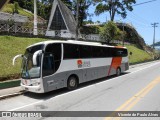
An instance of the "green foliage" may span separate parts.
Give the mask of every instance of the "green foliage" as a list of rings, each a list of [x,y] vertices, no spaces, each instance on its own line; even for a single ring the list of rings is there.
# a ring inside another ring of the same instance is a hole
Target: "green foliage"
[[[12,15],[14,6],[13,4],[6,4],[5,8],[4,6],[2,10],[4,12],[11,13]],[[33,17],[33,14],[25,11],[20,7],[18,7],[18,11],[20,15],[23,15],[28,17],[31,18]]]
[[[121,31],[118,27],[117,32],[117,33],[115,37],[113,38],[116,40],[118,40],[123,41],[126,37],[127,34],[126,31]]]
[[[28,22],[24,23],[22,27],[25,28],[27,28],[32,29],[33,27],[33,22]]]
[[[140,49],[135,46],[131,45],[126,45],[127,49],[128,49],[128,53],[132,52],[132,55],[129,55],[129,63],[133,63],[132,64],[136,63],[143,62],[147,61],[152,60],[152,56],[145,51]]]
[[[51,10],[53,2],[53,0],[37,0],[37,12],[38,16],[40,16],[46,20],[49,20]],[[10,3],[18,2],[20,7],[27,10],[32,12],[33,14],[34,12],[34,0],[10,0]],[[61,0],[71,9],[72,4],[70,0]]]
[[[83,25],[89,24],[93,24],[94,22],[91,20],[86,20],[88,21],[83,21]]]
[[[96,14],[97,15],[98,15],[105,12],[109,12],[110,16],[110,20],[113,21],[114,21],[114,17],[116,13],[117,14],[121,15],[122,18],[125,18],[127,15],[127,10],[130,11],[134,10],[133,9],[132,4],[135,4],[136,2],[136,0],[121,0],[123,1],[117,0],[93,0],[95,5],[97,5],[96,8],[95,12]]]
[[[37,0],[37,12],[38,16],[40,16],[46,20],[49,20],[51,10],[53,2],[53,0]],[[92,2],[91,0],[79,0],[79,26],[82,26],[83,25],[83,21],[87,18],[88,15],[90,15],[87,10],[88,10],[89,6],[93,3]],[[10,3],[14,3],[15,2],[19,3],[19,6],[24,9],[31,11],[33,14],[34,10],[34,0],[11,0]],[[62,0],[63,3],[72,11],[75,16],[76,14],[76,12],[77,0]],[[21,13],[21,10],[20,12],[18,8],[18,12]]]
[[[104,25],[100,30],[100,36],[102,40],[107,42],[108,43],[112,40],[118,37],[118,36],[122,36],[122,34],[121,30],[117,27],[115,23],[111,21],[110,21]]]
[[[15,21],[12,19],[8,19],[7,24],[11,25],[10,26],[14,25]]]
[[[16,13],[18,14],[19,12],[18,13],[19,6],[18,2],[14,2],[13,14]]]
[[[24,52],[27,46],[28,46],[37,42],[43,41],[45,39],[39,38],[27,38],[21,37],[5,36],[0,36],[0,57],[1,55],[0,60],[0,77],[2,77],[15,74],[18,73],[20,73],[21,65],[21,61],[23,60],[18,59],[15,66],[12,65],[12,60],[15,55],[20,54],[24,54]]]
[[[90,15],[87,10],[88,10],[89,6],[92,4],[92,0],[79,0],[79,26],[81,27],[83,24],[83,22],[87,17],[88,16]],[[77,13],[76,11],[77,9],[76,10],[77,4],[77,0],[73,0],[72,5],[73,7],[72,10],[75,17]]]
[[[81,30],[80,28],[80,32],[83,34],[99,34],[100,31],[100,27],[98,26],[83,26]]]

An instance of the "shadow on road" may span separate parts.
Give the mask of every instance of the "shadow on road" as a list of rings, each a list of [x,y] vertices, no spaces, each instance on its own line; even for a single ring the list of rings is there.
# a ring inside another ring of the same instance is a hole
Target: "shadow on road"
[[[55,90],[50,92],[44,93],[36,93],[26,92],[22,94],[25,96],[26,96],[36,99],[43,100],[47,100],[56,96],[70,92],[70,91],[66,89],[68,88],[63,88],[61,89]],[[116,78],[116,76],[114,75],[112,76],[111,76],[99,79],[94,80],[80,84],[79,85],[77,89],[75,90],[86,87],[90,85],[96,84],[107,80],[111,80],[112,78]],[[127,74],[130,72],[125,72],[120,75],[122,76]]]

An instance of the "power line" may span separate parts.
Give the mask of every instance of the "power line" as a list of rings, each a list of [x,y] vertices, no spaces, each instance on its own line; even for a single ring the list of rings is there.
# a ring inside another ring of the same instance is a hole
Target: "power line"
[[[140,26],[145,27],[150,27],[150,26],[138,20],[135,20],[137,19],[131,16],[129,17],[131,18],[125,18],[131,21]]]
[[[143,18],[136,14],[132,11],[130,15],[132,16],[139,21],[143,22],[144,24],[144,22],[148,24],[151,23],[149,21]]]
[[[151,0],[149,1],[148,1],[136,4],[132,5],[133,6],[131,7],[136,6],[148,3],[153,2],[158,0]]]

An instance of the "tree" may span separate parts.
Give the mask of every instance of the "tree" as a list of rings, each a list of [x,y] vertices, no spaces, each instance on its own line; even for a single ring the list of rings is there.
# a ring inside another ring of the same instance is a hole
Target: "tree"
[[[114,22],[110,21],[104,25],[100,30],[100,36],[102,40],[108,42],[106,43],[110,43],[110,40],[111,42],[114,38],[118,38],[122,36],[121,35],[123,34],[123,31],[122,31],[118,28]]]
[[[40,16],[45,19],[48,20],[49,20],[51,10],[53,2],[53,0],[37,0],[37,12],[38,16]],[[32,0],[10,0],[10,3],[18,2],[19,6],[24,9],[26,9],[32,12],[33,14],[34,10],[34,1]],[[62,0],[62,3],[63,1],[65,5],[66,4],[68,8],[69,6],[70,10],[72,7],[71,7],[72,5],[71,0]]]
[[[115,14],[117,14],[121,15],[122,18],[126,18],[127,14],[127,10],[130,11],[134,10],[133,9],[132,4],[135,4],[136,2],[136,0],[94,0],[94,5],[98,5],[96,7],[95,13],[96,15],[100,15],[100,14],[105,12],[109,12],[110,16],[110,20],[113,21],[114,21]]]
[[[79,26],[81,27],[82,26],[84,21],[87,17],[89,15],[88,11],[87,11],[89,7],[92,3],[92,0],[79,0]],[[72,10],[75,17],[77,13],[76,12],[77,0],[73,0],[72,5],[73,7]]]
[[[14,5],[12,10],[14,15],[14,13],[18,13],[16,14],[20,13],[18,12],[19,6],[18,2],[14,2]]]

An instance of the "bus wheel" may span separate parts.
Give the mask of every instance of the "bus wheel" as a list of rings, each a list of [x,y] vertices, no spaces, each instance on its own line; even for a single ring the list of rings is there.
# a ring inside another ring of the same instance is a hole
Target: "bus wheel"
[[[121,69],[119,68],[117,68],[116,72],[116,76],[120,76],[121,72]]]
[[[78,81],[76,77],[75,76],[71,76],[68,78],[67,85],[68,90],[72,90],[76,89],[78,85]]]

